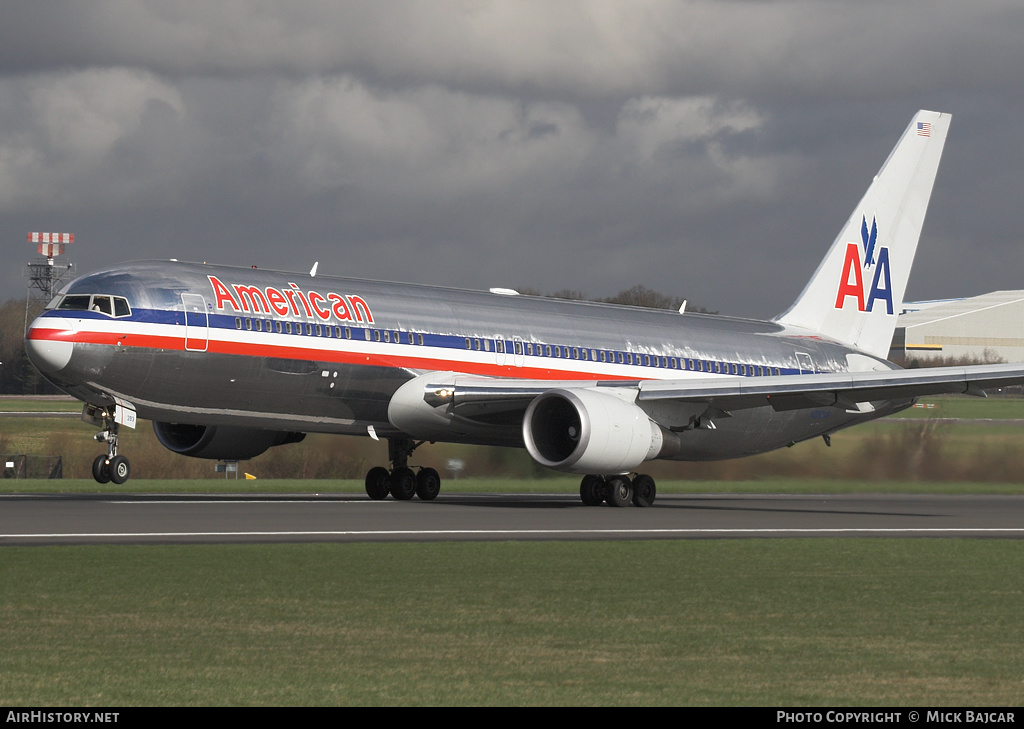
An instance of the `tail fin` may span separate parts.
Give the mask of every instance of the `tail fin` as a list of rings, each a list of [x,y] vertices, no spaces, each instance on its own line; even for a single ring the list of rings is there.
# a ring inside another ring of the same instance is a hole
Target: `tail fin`
[[[905,131],[802,293],[788,310],[775,319],[781,324],[806,329],[848,344],[868,353],[883,357],[887,355],[906,287],[950,121],[950,115],[920,110]]]

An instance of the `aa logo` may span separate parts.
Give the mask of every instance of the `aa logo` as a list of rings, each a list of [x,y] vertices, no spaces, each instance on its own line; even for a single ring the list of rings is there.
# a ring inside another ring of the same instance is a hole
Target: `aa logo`
[[[887,314],[893,314],[893,303],[888,246],[876,249],[878,235],[877,222],[873,217],[870,231],[864,215],[861,228],[862,246],[852,243],[847,244],[840,281],[838,286],[835,308],[842,309],[846,306],[848,298],[853,298],[859,312],[872,311],[875,301],[885,301]],[[871,276],[870,290],[865,291],[865,281]]]

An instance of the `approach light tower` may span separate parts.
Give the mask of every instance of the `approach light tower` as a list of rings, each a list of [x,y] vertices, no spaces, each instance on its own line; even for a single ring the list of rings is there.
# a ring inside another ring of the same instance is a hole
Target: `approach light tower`
[[[75,265],[71,263],[61,267],[54,266],[54,257],[65,253],[65,245],[74,243],[74,235],[67,233],[51,233],[29,232],[28,242],[37,244],[37,249],[40,256],[45,256],[45,260],[36,260],[28,263],[28,276],[30,280],[29,294],[33,294],[33,289],[37,292],[34,296],[48,303],[64,281],[74,275]]]

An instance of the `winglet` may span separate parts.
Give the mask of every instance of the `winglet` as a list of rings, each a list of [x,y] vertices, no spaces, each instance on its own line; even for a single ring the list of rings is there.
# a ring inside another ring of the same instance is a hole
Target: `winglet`
[[[802,293],[788,310],[775,319],[781,324],[807,330],[853,346],[867,353],[883,357],[887,355],[902,302],[947,133],[950,114],[920,110],[907,128]]]

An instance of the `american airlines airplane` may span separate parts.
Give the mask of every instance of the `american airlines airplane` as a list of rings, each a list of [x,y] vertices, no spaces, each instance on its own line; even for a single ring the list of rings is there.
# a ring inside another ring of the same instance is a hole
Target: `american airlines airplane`
[[[637,471],[649,459],[698,460],[734,458],[779,448],[900,411],[922,395],[956,392],[984,396],[984,390],[1024,381],[1024,364],[903,370],[886,360],[949,125],[949,115],[922,110],[915,116],[805,288],[789,309],[771,322],[524,296],[503,288],[482,292],[331,277],[290,273],[170,261],[129,263],[81,277],[67,285],[32,324],[25,343],[32,362],[49,381],[85,403],[82,418],[102,428],[95,438],[108,446],[92,465],[97,482],[126,482],[130,463],[118,450],[118,428],[149,418],[160,442],[175,453],[209,459],[244,460],[315,431],[387,439],[389,467],[377,466],[366,474],[366,491],[372,499],[434,499],[442,485],[436,469],[410,467],[410,457],[421,443],[438,441],[523,447],[542,466],[583,475],[579,493],[585,505],[650,506],[656,498],[655,481]]]

